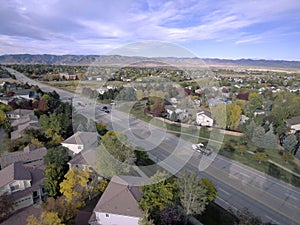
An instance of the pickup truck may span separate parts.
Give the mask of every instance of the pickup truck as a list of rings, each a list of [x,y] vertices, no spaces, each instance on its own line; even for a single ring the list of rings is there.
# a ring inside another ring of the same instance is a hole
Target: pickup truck
[[[205,148],[203,144],[201,143],[197,143],[199,144],[192,144],[192,149],[199,152],[200,153],[204,154],[205,155],[210,155],[212,152],[212,150],[208,148]]]

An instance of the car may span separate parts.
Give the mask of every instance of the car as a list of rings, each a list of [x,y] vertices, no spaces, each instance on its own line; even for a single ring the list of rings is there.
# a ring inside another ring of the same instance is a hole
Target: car
[[[192,144],[192,146],[193,150],[194,150],[204,155],[205,155],[209,156],[212,152],[212,149],[207,147],[205,148],[204,144],[200,143],[196,144]]]

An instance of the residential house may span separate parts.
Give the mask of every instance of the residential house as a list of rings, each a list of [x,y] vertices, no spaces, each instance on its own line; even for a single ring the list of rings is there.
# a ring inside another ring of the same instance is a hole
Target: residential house
[[[10,111],[6,113],[7,117],[10,119],[19,119],[24,116],[29,115],[34,115],[34,111],[33,110],[21,109],[17,109]]]
[[[259,115],[264,115],[267,113],[265,111],[261,110],[255,110],[254,113],[254,117],[258,116]]]
[[[5,193],[11,195],[14,200],[14,211],[32,205],[41,201],[44,197],[46,193],[43,184],[44,176],[42,168],[36,168],[28,167],[24,166],[22,162],[16,162],[1,170],[0,171],[0,195],[3,195]]]
[[[30,121],[23,124],[19,125],[18,124],[16,130],[12,132],[11,133],[11,140],[15,140],[21,137],[22,137],[23,133],[27,130],[34,129],[36,130],[39,129],[39,125],[38,121]]]
[[[28,100],[32,100],[36,98],[37,94],[35,90],[29,89],[19,89],[21,90],[16,90],[12,91],[14,92],[14,97],[28,99]]]
[[[212,127],[214,122],[214,118],[213,120],[211,113],[207,111],[201,111],[196,114],[196,121],[197,125],[204,126]]]
[[[139,177],[127,176],[114,176],[111,180],[109,184],[95,207],[92,215],[89,221],[89,225],[138,225],[139,221],[142,217],[143,213],[138,204],[138,202],[142,196],[139,187],[142,183],[143,178]]]
[[[300,131],[300,116],[296,116],[298,117],[293,117],[289,119],[286,120],[286,123],[287,125],[290,129],[290,133],[295,133]]]
[[[59,74],[61,79],[70,80],[77,80],[78,79],[77,75],[73,74],[69,75],[71,74],[62,73],[60,74]]]
[[[67,147],[72,155],[78,154],[80,152],[84,150],[92,148],[96,148],[99,144],[99,140],[98,136],[96,132],[84,132],[78,131],[70,137],[61,143],[64,147]]]
[[[5,97],[0,97],[0,103],[7,105],[10,103],[8,102],[10,102],[14,99],[10,97],[7,97],[3,96]]]
[[[0,165],[1,169],[2,169],[16,162],[23,162],[23,164],[29,164],[33,167],[35,167],[40,165],[43,163],[43,159],[47,152],[47,149],[44,147],[36,149],[30,146],[28,146],[24,148],[24,151],[22,151],[7,153],[1,156],[0,161]]]
[[[92,164],[93,166],[96,162],[96,156],[95,158],[96,151],[92,150],[88,150],[86,151],[82,151],[77,154],[68,162],[69,168],[79,168],[85,171],[94,172],[92,168]]]
[[[32,122],[38,123],[38,119],[37,116],[31,114],[27,114],[29,115],[26,115],[18,119],[14,120],[11,122],[11,126],[12,126],[14,130],[17,130],[18,126],[23,125],[27,123],[34,123]]]

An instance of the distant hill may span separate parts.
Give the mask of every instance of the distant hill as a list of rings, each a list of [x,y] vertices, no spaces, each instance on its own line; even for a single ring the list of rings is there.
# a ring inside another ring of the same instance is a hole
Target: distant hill
[[[122,64],[127,65],[138,65],[142,60],[143,64],[147,64],[147,62],[151,62],[149,66],[153,64],[152,62],[158,61],[164,64],[191,66],[209,66],[242,67],[258,67],[281,68],[289,68],[300,69],[300,61],[269,60],[265,60],[259,59],[260,60],[246,59],[231,60],[225,59],[211,59],[189,58],[174,58],[176,57],[158,58],[134,57],[114,55],[55,55],[45,54],[41,55],[21,54],[16,54],[12,55],[4,55],[0,56],[0,64],[44,64],[67,65],[90,65],[94,63],[100,63],[103,65],[118,65]]]

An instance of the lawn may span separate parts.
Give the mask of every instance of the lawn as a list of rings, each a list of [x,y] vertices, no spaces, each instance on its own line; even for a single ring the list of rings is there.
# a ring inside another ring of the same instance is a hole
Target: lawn
[[[220,135],[220,137],[216,138],[210,138],[219,141],[223,140],[223,144],[219,152],[219,154],[265,173],[274,177],[282,180],[295,186],[300,187],[300,178],[295,176],[271,163],[264,161],[260,163],[258,161],[253,154],[246,152],[242,154],[237,151],[238,147],[243,143],[246,147],[247,151],[253,152],[262,151],[267,154],[267,158],[297,173],[300,173],[300,167],[295,163],[291,160],[286,162],[281,156],[278,149],[270,149],[260,148],[254,145],[247,140],[243,137],[229,135],[225,134],[224,136]],[[208,140],[213,133],[207,128],[201,127],[200,131],[193,126],[188,128],[175,124],[166,123],[160,118],[155,118],[149,115],[144,114],[144,104],[136,104],[129,112],[128,107],[124,106],[118,108],[118,110],[129,113],[139,119],[149,122],[154,125],[168,130],[169,133],[172,133],[177,136],[183,138],[188,141],[196,142],[195,139],[196,135],[200,134],[199,135],[198,141],[206,144]],[[146,174],[152,172],[145,171]],[[194,127],[195,131],[191,131]],[[217,142],[215,145],[219,145]]]

